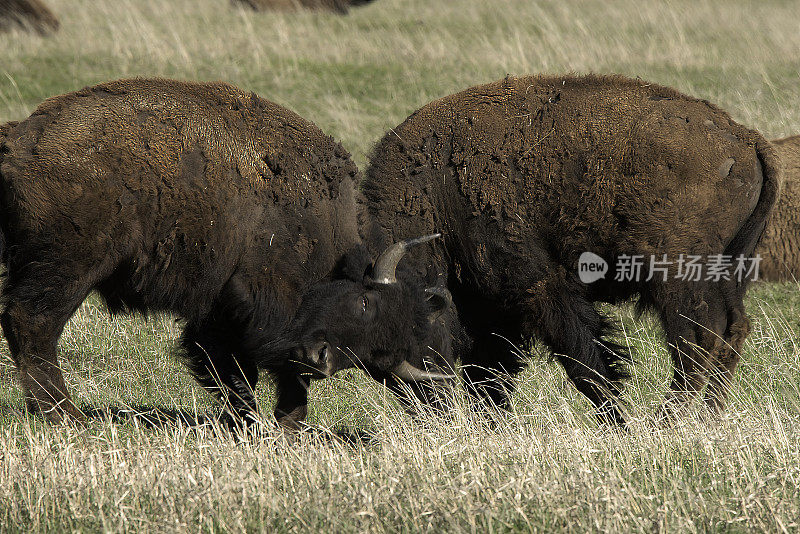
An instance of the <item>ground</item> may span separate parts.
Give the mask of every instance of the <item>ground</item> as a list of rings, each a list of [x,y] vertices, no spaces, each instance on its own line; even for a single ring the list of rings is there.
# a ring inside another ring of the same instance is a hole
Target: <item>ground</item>
[[[170,317],[110,319],[95,298],[89,299],[70,323],[60,345],[67,380],[79,403],[94,415],[88,428],[53,428],[25,414],[6,345],[0,345],[0,531],[302,531],[327,529],[346,532],[449,531],[793,531],[800,526],[800,285],[756,284],[746,300],[755,328],[746,345],[727,415],[714,424],[692,414],[671,429],[647,421],[666,391],[670,363],[653,319],[636,319],[628,306],[614,312],[624,326],[623,340],[635,346],[636,363],[626,392],[633,426],[627,434],[597,427],[587,402],[576,393],[558,366],[534,350],[529,369],[521,378],[513,412],[490,427],[473,415],[457,393],[449,420],[411,421],[387,393],[356,371],[315,385],[311,395],[311,431],[289,438],[267,424],[246,441],[216,434],[211,426],[191,429],[169,416],[198,419],[217,410],[180,367],[174,352],[180,326]],[[60,31],[49,39],[17,32],[0,34],[0,122],[25,118],[43,98],[109,79],[139,75],[228,81],[291,108],[343,142],[362,166],[373,143],[415,109],[433,99],[510,73],[617,72],[668,85],[719,104],[737,120],[773,138],[800,133],[800,5],[793,1],[725,1],[616,2],[503,0],[379,0],[346,16],[307,13],[273,14],[231,8],[227,0],[172,0],[97,2],[86,0],[48,0],[62,22]],[[259,392],[263,410],[268,413],[273,400],[266,382]]]

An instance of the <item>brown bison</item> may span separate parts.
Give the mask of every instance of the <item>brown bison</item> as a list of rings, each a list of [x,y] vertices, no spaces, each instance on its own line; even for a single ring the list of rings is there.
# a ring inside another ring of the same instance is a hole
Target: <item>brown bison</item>
[[[445,238],[414,250],[404,264],[418,273],[445,276],[461,324],[448,317],[456,341],[454,349],[473,393],[502,407],[508,406],[508,377],[518,374],[524,361],[511,344],[534,337],[546,343],[575,385],[594,405],[602,420],[624,422],[617,399],[629,356],[614,340],[612,323],[595,307],[598,302],[618,303],[638,296],[639,309],[654,311],[662,322],[674,367],[668,413],[708,385],[705,397],[711,407],[721,410],[749,327],[742,300],[752,274],[751,256],[780,189],[779,163],[773,148],[759,134],[740,125],[715,106],[665,87],[619,76],[513,76],[442,98],[417,110],[376,145],[362,187],[373,226],[364,235],[375,251],[401,237],[441,232]],[[437,363],[441,369],[453,365],[453,354],[442,353]],[[596,280],[579,272],[589,258]],[[418,358],[410,363],[422,368],[426,361]],[[365,357],[363,363],[369,370],[374,363]]]
[[[59,22],[57,18],[47,6],[39,0],[0,0],[0,31],[4,31],[14,27],[26,29],[30,28],[39,33],[45,35],[56,31],[59,27]]]
[[[340,14],[347,14],[350,8],[363,5],[371,2],[374,0],[231,0],[234,4],[246,6],[256,11],[291,11],[299,9],[303,9],[325,11],[329,11]]]
[[[784,188],[757,251],[762,256],[760,278],[767,281],[800,281],[800,135],[772,141],[783,166]]]
[[[132,79],[106,83],[46,100],[28,119],[0,127],[0,219],[2,259],[7,268],[0,321],[22,381],[28,408],[43,410],[51,421],[84,417],[70,399],[57,362],[56,345],[65,324],[90,291],[97,290],[112,313],[170,310],[185,319],[182,342],[188,367],[200,383],[220,397],[229,412],[243,417],[257,409],[253,391],[261,368],[276,374],[278,385],[277,415],[290,423],[305,416],[306,384],[298,378],[307,362],[329,375],[352,354],[386,361],[383,370],[412,381],[446,377],[412,367],[409,363],[439,345],[430,318],[438,316],[449,303],[442,288],[427,289],[408,277],[397,279],[394,269],[407,248],[434,236],[393,244],[371,264],[359,235],[355,166],[346,150],[311,123],[271,102],[223,83],[191,83],[157,79]]]

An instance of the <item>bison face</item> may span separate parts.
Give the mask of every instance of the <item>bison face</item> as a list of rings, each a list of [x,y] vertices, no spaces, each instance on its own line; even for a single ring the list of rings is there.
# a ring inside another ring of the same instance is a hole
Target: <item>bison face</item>
[[[305,294],[294,320],[295,337],[298,341],[291,357],[301,374],[321,378],[350,367],[361,367],[374,376],[392,375],[405,381],[447,380],[454,377],[429,368],[449,359],[443,344],[444,326],[438,318],[451,306],[451,294],[443,287],[425,288],[411,279],[397,280],[395,269],[407,248],[435,238],[438,234],[395,244],[387,249],[360,280],[344,279],[323,282],[313,287]]]

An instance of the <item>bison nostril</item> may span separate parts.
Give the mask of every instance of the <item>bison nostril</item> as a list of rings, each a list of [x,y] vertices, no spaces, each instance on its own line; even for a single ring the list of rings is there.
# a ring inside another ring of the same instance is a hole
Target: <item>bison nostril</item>
[[[327,344],[324,344],[320,350],[318,354],[318,361],[321,363],[325,363],[328,357],[329,353],[329,349]]]

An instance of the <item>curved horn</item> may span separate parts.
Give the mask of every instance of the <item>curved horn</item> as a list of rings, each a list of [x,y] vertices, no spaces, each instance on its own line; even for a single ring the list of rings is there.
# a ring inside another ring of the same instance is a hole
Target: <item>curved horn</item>
[[[441,236],[442,235],[438,233],[413,239],[404,240],[396,243],[387,248],[375,261],[373,271],[374,275],[373,278],[376,283],[385,284],[393,284],[397,282],[395,271],[398,264],[409,247],[421,244]]]
[[[403,360],[400,364],[395,367],[391,372],[397,377],[410,382],[432,381],[445,380],[451,380],[455,378],[454,375],[439,373],[433,373],[422,370],[410,364],[407,360]]]
[[[428,316],[429,321],[432,323],[442,315],[452,304],[452,295],[446,288],[439,286],[425,288],[425,292],[428,296],[426,300],[433,301],[434,308]]]

